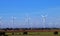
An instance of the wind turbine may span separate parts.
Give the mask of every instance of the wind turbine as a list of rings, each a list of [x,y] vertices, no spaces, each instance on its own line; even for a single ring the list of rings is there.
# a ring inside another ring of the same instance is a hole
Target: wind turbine
[[[40,15],[42,16],[42,20],[43,28],[45,28],[46,23],[46,19],[47,15]]]
[[[0,17],[0,27],[1,29],[2,19],[1,21],[2,17]]]
[[[28,20],[28,16],[29,15],[25,14],[26,15],[24,27],[27,28],[28,22],[29,24]]]
[[[29,19],[29,15],[27,15],[27,22],[28,26],[30,26],[29,23],[30,25],[29,21],[30,23]]]
[[[25,20],[27,24],[28,28],[32,27],[31,26],[30,23],[30,19],[31,19],[28,13],[26,15],[26,20]],[[25,23],[25,25],[26,25],[26,24]]]
[[[13,29],[13,25],[15,24],[15,21],[16,17],[12,16],[12,27]]]
[[[32,24],[30,20],[31,20],[31,17],[28,17],[28,23],[31,29],[32,29]]]

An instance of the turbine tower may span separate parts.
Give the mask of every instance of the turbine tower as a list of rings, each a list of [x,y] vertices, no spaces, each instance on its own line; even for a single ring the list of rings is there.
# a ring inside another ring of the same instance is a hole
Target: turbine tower
[[[48,15],[40,15],[42,16],[42,20],[43,28],[47,27],[45,26],[46,24],[46,16]]]

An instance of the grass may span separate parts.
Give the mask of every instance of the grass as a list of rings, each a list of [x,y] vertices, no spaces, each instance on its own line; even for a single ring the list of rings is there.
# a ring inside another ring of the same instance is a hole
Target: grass
[[[7,32],[6,35],[13,36],[55,36],[53,32],[28,32],[28,34],[27,35],[23,35],[23,32],[14,32],[14,35],[11,34],[13,33]],[[60,32],[59,31],[58,36],[60,36]]]

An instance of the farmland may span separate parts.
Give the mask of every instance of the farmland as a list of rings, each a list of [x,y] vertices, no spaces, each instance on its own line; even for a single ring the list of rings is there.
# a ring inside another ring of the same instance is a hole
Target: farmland
[[[17,32],[12,35],[13,34],[8,32],[4,34],[7,34],[5,35],[11,36],[55,36],[54,32],[28,32],[28,34],[26,35],[27,34],[23,35],[23,32]],[[60,32],[59,31],[57,35],[60,36]]]
[[[0,34],[2,34],[2,33],[7,36],[60,36],[60,30],[56,29],[52,29],[54,30],[0,30]]]

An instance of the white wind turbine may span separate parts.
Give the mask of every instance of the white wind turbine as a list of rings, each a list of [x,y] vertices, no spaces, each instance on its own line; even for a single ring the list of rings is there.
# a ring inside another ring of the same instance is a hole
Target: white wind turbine
[[[30,19],[28,12],[26,15],[26,19],[25,20],[26,24],[25,25],[27,24],[28,27],[26,28],[30,28],[31,27],[30,22],[31,17]]]
[[[15,21],[16,17],[14,16],[12,16],[12,28],[15,27],[13,25],[15,25]]]
[[[43,28],[47,27],[45,26],[46,24],[46,19],[47,15],[40,15],[42,16],[42,20]]]
[[[28,23],[30,27],[31,28],[32,28],[31,17],[28,17]]]
[[[29,24],[28,15],[29,14],[26,14],[25,25],[24,23],[25,28],[29,28],[26,26]]]
[[[0,17],[0,29],[1,27],[2,21],[2,17]]]

